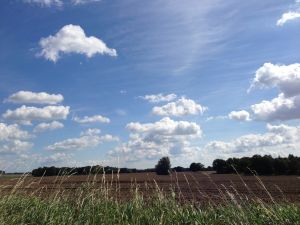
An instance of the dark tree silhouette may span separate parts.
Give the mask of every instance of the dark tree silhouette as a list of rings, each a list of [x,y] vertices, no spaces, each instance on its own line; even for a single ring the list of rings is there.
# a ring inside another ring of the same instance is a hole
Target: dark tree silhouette
[[[177,166],[172,169],[172,170],[176,172],[182,172],[186,171],[186,168],[179,166]]]
[[[204,165],[200,163],[198,163],[192,162],[194,163],[191,163],[190,167],[190,171],[197,172],[195,171],[200,171],[204,170]]]
[[[169,175],[170,173],[171,166],[170,162],[169,157],[164,157],[160,159],[155,167],[155,170],[158,175]]]
[[[213,168],[216,172],[221,174],[226,173],[239,173],[249,175],[257,174],[260,175],[300,175],[300,157],[291,155],[285,158],[280,157],[274,158],[269,155],[262,156],[258,155],[251,156],[253,157],[231,158],[226,159],[228,160],[218,159],[214,160],[213,164]],[[100,174],[107,173],[105,174],[116,173],[146,173],[155,172],[158,174],[169,174],[171,171],[170,161],[168,157],[162,157],[159,161],[155,168],[142,169],[128,168],[121,168],[106,166],[105,167],[98,165],[94,166],[76,167],[42,167],[32,170],[32,176],[50,176],[75,175]],[[189,168],[185,168],[178,166],[173,168],[172,171],[181,172],[187,171],[212,170],[211,167],[204,168],[201,163],[192,163]],[[0,170],[0,174],[4,174],[5,172]]]
[[[284,174],[288,171],[289,171],[289,169],[288,160],[285,158],[279,158],[281,157],[274,159],[273,168],[274,166],[274,173],[279,175],[283,175]]]
[[[269,155],[262,156],[258,155],[255,155],[251,157],[235,158],[230,158],[226,160],[218,159],[214,160],[213,165],[214,170],[218,173],[237,173],[235,172],[251,175],[249,174],[268,175],[300,175],[300,157],[290,155],[286,158],[280,158],[282,157],[274,158]]]
[[[228,166],[225,160],[219,159],[217,159],[213,161],[213,169],[218,173],[229,173],[227,172],[228,170]]]

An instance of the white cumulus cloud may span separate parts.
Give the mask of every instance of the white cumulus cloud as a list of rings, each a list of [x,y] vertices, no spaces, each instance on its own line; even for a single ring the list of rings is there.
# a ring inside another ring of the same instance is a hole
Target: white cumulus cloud
[[[46,59],[55,62],[59,59],[62,54],[68,54],[72,53],[83,54],[87,56],[88,58],[92,57],[96,54],[115,56],[117,56],[117,51],[108,47],[102,40],[96,37],[92,36],[88,37],[80,26],[70,24],[63,27],[53,36],[51,35],[47,37],[40,40],[39,44],[41,48],[39,55],[44,57]]]
[[[152,160],[167,155],[177,157],[189,157],[199,150],[199,148],[191,144],[191,141],[197,139],[201,138],[202,132],[200,126],[195,123],[186,121],[175,121],[167,117],[153,123],[141,123],[135,122],[127,124],[127,128],[130,132],[130,134],[128,142],[122,144],[109,152],[109,156],[114,157],[119,157],[126,162],[127,161],[134,161],[147,159]]]
[[[0,149],[0,154],[15,154],[19,155],[27,151],[28,150],[33,147],[33,143],[25,141],[17,140],[18,139],[14,140],[10,140],[9,142],[2,143]]]
[[[72,3],[75,5],[81,5],[95,2],[99,2],[102,0],[72,0]]]
[[[250,121],[251,119],[250,120],[250,116],[249,112],[245,111],[246,110],[242,110],[240,111],[234,111],[230,112],[228,116],[229,118],[229,119],[233,120],[244,121]]]
[[[64,166],[68,165],[70,161],[72,161],[71,155],[63,152],[57,152],[49,156],[41,156],[37,157],[37,161],[43,166],[48,166],[59,165]]]
[[[229,142],[217,141],[212,141],[206,145],[205,149],[210,151],[212,154],[216,151],[222,154],[227,154],[232,157],[232,154],[251,155],[259,153],[260,154],[265,154],[273,152],[274,153],[281,153],[285,150],[291,148],[291,146],[299,144],[300,138],[300,126],[288,126],[283,124],[277,125],[273,125],[267,124],[267,132],[263,134],[252,134],[244,135],[234,140]]]
[[[127,130],[128,128],[131,132],[138,133],[143,133],[147,135],[145,136],[149,136],[153,137],[157,135],[161,136],[162,135],[166,137],[169,136],[173,138],[175,136],[181,136],[194,135],[201,136],[202,132],[200,128],[197,124],[193,122],[183,121],[175,121],[169,118],[170,117],[166,117],[154,123],[148,123],[142,124],[138,122],[134,122],[127,124]]]
[[[27,131],[20,129],[18,125],[17,124],[9,125],[8,125],[4,123],[0,123],[0,141],[6,140],[17,139],[26,140],[24,139],[28,139],[32,136]]]
[[[282,92],[279,96],[271,100],[272,101],[265,100],[259,103],[252,105],[251,108],[253,112],[256,119],[269,121],[278,120],[284,120],[299,119],[300,117],[300,95],[294,97],[286,98]]]
[[[34,129],[34,132],[41,132],[50,131],[63,128],[64,126],[63,124],[57,121],[54,121],[50,123],[41,123],[37,125]]]
[[[251,106],[255,119],[270,121],[277,120],[284,120],[299,119],[300,117],[300,64],[297,63],[288,65],[278,65],[270,63],[266,63],[256,71],[255,77],[251,85],[250,90],[256,87],[265,88],[270,88],[274,87],[278,88],[281,93],[275,98],[268,100],[264,100],[259,103],[255,104]]]
[[[289,12],[282,14],[281,18],[278,20],[276,24],[278,25],[276,26],[283,26],[286,22],[294,20],[300,18],[300,12],[290,11]]]
[[[183,97],[174,102],[167,103],[166,105],[153,107],[152,112],[153,114],[163,116],[176,116],[181,117],[179,116],[194,115],[203,114],[207,109],[208,108],[197,103],[191,99],[188,99],[184,97]]]
[[[154,103],[167,102],[171,101],[177,98],[177,95],[172,93],[173,94],[169,94],[165,95],[161,93],[153,95],[147,95],[139,97],[141,98],[150,102],[150,103]]]
[[[298,63],[287,65],[281,65],[269,63],[266,63],[256,71],[255,76],[250,88],[252,89],[256,87],[267,88],[273,87],[277,87],[283,93],[288,97],[293,96],[300,94],[300,64]]]
[[[60,7],[64,4],[63,3],[61,0],[22,0],[26,3],[32,4],[36,4],[41,6],[44,7],[49,7],[53,6]]]
[[[31,124],[31,122],[35,120],[39,121],[52,120],[57,120],[66,119],[68,115],[70,110],[70,106],[46,106],[42,108],[32,107],[28,107],[24,105],[14,110],[8,110],[2,115],[4,119],[5,119],[17,122],[24,124]]]
[[[9,96],[5,101],[6,102],[18,103],[23,104],[31,103],[34,104],[56,104],[61,102],[65,99],[64,98],[61,94],[49,94],[45,92],[39,92],[23,91],[19,91]]]
[[[101,130],[95,129],[90,129],[85,132],[82,132],[80,137],[76,138],[71,138],[58,142],[55,143],[46,147],[47,150],[58,151],[73,151],[91,148],[95,147],[104,142],[112,141],[116,141],[120,140],[116,137],[108,134],[101,136],[98,135],[100,131]]]
[[[96,128],[90,128],[86,130],[82,132],[81,131],[81,136],[82,136],[91,135],[89,136],[97,135],[101,133],[101,130]]]
[[[20,129],[18,125],[14,124],[12,125],[8,125],[4,123],[0,123],[0,155],[5,154],[20,154],[25,151],[29,150],[33,145],[33,143],[24,140],[27,140],[33,137],[30,133],[24,130]]]
[[[96,115],[92,116],[84,116],[83,118],[75,117],[73,119],[75,122],[83,124],[86,123],[110,123],[110,119],[106,117],[99,115]]]

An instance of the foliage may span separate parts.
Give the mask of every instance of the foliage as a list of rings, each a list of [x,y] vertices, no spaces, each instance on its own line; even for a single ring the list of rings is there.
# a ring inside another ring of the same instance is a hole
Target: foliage
[[[108,166],[104,167],[98,165],[96,166],[76,167],[60,167],[60,168],[52,166],[53,167],[42,167],[32,170],[31,174],[36,177],[47,176],[53,176],[74,175],[79,175],[98,174],[102,174],[104,173],[108,174],[115,173],[134,173],[151,172],[155,172],[155,169],[144,169],[126,168],[122,168],[112,167]]]
[[[204,169],[204,165],[200,163],[193,163],[195,162],[191,163],[190,168],[189,166],[190,170],[191,171],[195,172],[198,171],[203,171]]]
[[[286,158],[278,157],[279,158],[274,158],[268,155],[263,156],[255,155],[251,157],[235,158],[230,158],[226,160],[218,159],[214,160],[213,165],[214,170],[218,173],[222,174],[223,173],[237,173],[235,172],[246,174],[251,174],[256,173],[260,175],[300,175],[300,157],[295,157],[297,156],[290,155]]]
[[[169,175],[170,173],[171,165],[169,157],[164,157],[160,159],[155,167],[155,170],[158,175]]]
[[[180,166],[175,166],[177,167],[172,168],[172,171],[179,172],[183,172],[188,171],[188,169]]]
[[[254,174],[256,173],[260,175],[300,175],[300,157],[290,155],[286,158],[281,157],[275,158],[268,155],[263,156],[255,155],[251,157],[233,158],[226,159],[228,160],[218,159],[214,160],[212,167],[208,166],[206,169],[201,163],[191,163],[190,167],[186,168],[179,166],[173,168],[172,171],[180,172],[191,171],[209,171],[214,170],[218,173],[222,174],[235,173],[237,172],[245,174]],[[70,175],[70,174],[75,175],[100,174],[107,173],[132,173],[155,172],[158,174],[165,175],[170,173],[171,169],[170,161],[168,157],[163,157],[158,163],[155,168],[146,169],[124,168],[120,168],[107,166],[105,167],[97,165],[98,166],[74,167],[63,167],[59,168],[54,166],[50,167],[42,167],[32,170],[32,176],[47,176]],[[4,170],[0,173],[5,174]]]
[[[94,224],[133,225],[147,224],[148,225],[179,225],[186,224],[209,225],[219,224],[226,225],[238,224],[251,225],[270,224],[291,225],[300,225],[300,207],[291,203],[266,205],[262,203],[252,203],[240,205],[232,203],[216,206],[210,206],[202,208],[196,207],[192,204],[179,205],[174,198],[169,198],[162,196],[154,196],[151,201],[145,201],[138,194],[130,200],[125,202],[119,202],[94,193],[87,190],[80,190],[81,192],[78,198],[66,199],[68,198],[56,198],[44,199],[32,196],[16,195],[5,196],[0,199],[0,225],[18,225],[22,224],[39,225],[90,225]]]

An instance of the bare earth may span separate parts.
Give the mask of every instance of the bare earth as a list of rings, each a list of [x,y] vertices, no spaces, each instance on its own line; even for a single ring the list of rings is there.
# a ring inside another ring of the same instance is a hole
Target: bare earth
[[[138,189],[146,198],[150,196],[159,189],[166,193],[171,193],[173,190],[180,199],[186,201],[195,200],[200,203],[215,202],[224,202],[224,199],[236,198],[242,201],[248,199],[261,199],[268,202],[270,201],[281,202],[287,201],[291,202],[300,203],[300,176],[262,176],[258,178],[253,176],[246,176],[215,174],[208,172],[183,172],[179,173],[174,173],[169,176],[159,176],[154,173],[140,173],[112,175],[56,177],[45,177],[41,178],[28,176],[20,184],[20,178],[7,176],[0,176],[0,193],[5,194],[10,193],[15,186],[18,192],[31,193],[35,192],[47,196],[59,190],[71,194],[76,189],[94,181],[94,188],[107,187],[115,193],[120,198],[126,200],[132,196],[132,190]],[[19,182],[18,186],[15,185]]]

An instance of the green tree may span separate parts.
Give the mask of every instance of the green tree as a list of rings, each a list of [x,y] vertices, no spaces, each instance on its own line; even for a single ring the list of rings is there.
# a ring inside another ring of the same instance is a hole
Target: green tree
[[[227,173],[228,171],[228,166],[225,160],[219,159],[217,159],[213,161],[213,169],[218,173]]]
[[[158,175],[169,175],[170,173],[170,172],[171,165],[169,157],[164,157],[160,159],[155,167],[155,170]]]
[[[191,163],[190,167],[190,171],[197,172],[195,171],[200,171],[204,169],[204,165],[200,163],[196,163],[194,162],[192,163]]]

